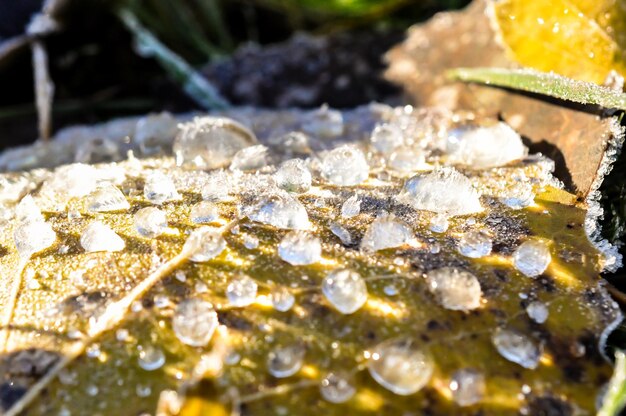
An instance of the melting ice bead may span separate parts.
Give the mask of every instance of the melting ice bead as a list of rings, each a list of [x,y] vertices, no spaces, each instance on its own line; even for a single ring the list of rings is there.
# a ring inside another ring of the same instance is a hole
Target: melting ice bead
[[[243,148],[256,144],[257,140],[254,134],[247,128],[241,124],[229,118],[206,116],[202,117],[196,117],[193,121],[179,125],[180,130],[174,142],[173,148],[178,166],[186,165],[204,169],[213,169],[228,166],[236,153]]]
[[[22,199],[16,208],[15,216],[17,221],[21,223],[32,222],[43,222],[44,218],[42,214],[40,209],[35,202],[32,196],[29,194],[22,198]]]
[[[247,147],[240,150],[235,154],[230,165],[230,170],[251,171],[260,169],[267,165],[267,159],[268,147],[261,145],[256,145]]]
[[[226,291],[226,295],[230,304],[236,307],[245,307],[255,302],[258,288],[257,282],[245,275],[240,275],[233,278],[228,285]]]
[[[98,221],[94,221],[87,226],[80,238],[80,244],[86,252],[112,251],[122,251],[125,247],[125,241],[109,227],[103,223]]]
[[[454,401],[461,406],[470,406],[481,401],[485,394],[486,389],[485,378],[483,374],[473,369],[462,369],[456,371],[452,376],[449,386]]]
[[[306,265],[316,263],[320,261],[322,248],[320,239],[307,232],[298,230],[290,232],[283,237],[278,247],[278,253],[281,259],[293,265]]]
[[[219,324],[217,314],[213,307],[210,303],[200,299],[186,299],[177,306],[172,319],[172,327],[175,334],[178,339],[185,344],[196,347],[202,347],[207,345],[210,341],[215,331]]]
[[[394,150],[402,145],[404,141],[402,130],[397,125],[385,123],[376,126],[372,132],[370,140],[374,148],[379,152],[383,154],[391,154]]]
[[[328,274],[323,281],[322,286],[322,291],[327,300],[342,314],[352,314],[362,307],[368,299],[368,295],[366,283],[359,274],[355,271],[347,269],[336,269]]]
[[[244,246],[248,249],[254,249],[258,248],[259,244],[259,240],[256,236],[247,234],[243,236],[243,238]]]
[[[162,350],[156,347],[151,346],[147,346],[141,348],[138,359],[138,363],[141,368],[147,371],[153,371],[158,369],[162,367],[165,363],[165,355]]]
[[[492,342],[502,357],[527,369],[534,369],[538,366],[541,353],[540,348],[530,339],[525,335],[513,330],[498,328],[492,337]]]
[[[369,166],[364,154],[360,149],[350,145],[344,145],[330,151],[323,156],[320,169],[321,175],[327,180],[333,184],[340,186],[351,186],[360,184],[368,178],[369,174]]]
[[[305,353],[304,347],[300,344],[293,344],[283,347],[276,348],[268,354],[268,370],[271,375],[277,378],[284,378],[289,377],[297,373],[302,366]]]
[[[480,284],[476,277],[472,274],[454,267],[445,267],[429,271],[426,275],[426,279],[430,290],[441,305],[446,309],[468,311],[479,307],[482,293]]]
[[[424,170],[429,170],[431,169],[425,162],[426,155],[424,151],[418,148],[405,146],[398,149],[397,151],[393,152],[388,161],[389,166],[396,171],[406,173]]]
[[[414,207],[415,209],[447,214],[451,216],[464,215],[481,212],[483,209],[480,203],[478,192],[474,189],[469,179],[454,169],[445,167],[424,175],[417,175],[407,181],[404,187],[403,193],[399,197],[400,201]]]
[[[346,374],[340,373],[328,373],[322,380],[320,384],[320,393],[325,400],[332,403],[343,403],[351,399],[356,392],[352,378]]]
[[[325,105],[320,108],[308,114],[307,119],[302,128],[308,134],[322,138],[330,138],[342,135],[344,128],[342,112],[332,109],[330,109]]]
[[[183,247],[183,251],[187,251],[191,253],[189,259],[194,262],[205,262],[214,258],[223,252],[226,247],[226,242],[222,235],[222,230],[206,226],[203,226],[193,231],[187,239]]]
[[[407,339],[386,341],[378,345],[373,352],[368,363],[368,369],[373,379],[385,388],[398,395],[411,395],[423,388],[430,381],[434,368],[434,364],[432,358],[418,347],[415,341]]]
[[[342,244],[346,245],[350,245],[353,243],[351,234],[350,233],[347,229],[336,223],[332,223],[331,222],[330,227],[331,232],[341,240]]]
[[[534,203],[534,198],[535,196],[532,185],[525,183],[516,183],[515,186],[511,187],[507,192],[505,196],[500,197],[500,201],[510,208],[515,209],[522,209]]]
[[[96,212],[124,211],[129,209],[130,205],[123,193],[116,187],[112,185],[106,185],[95,190],[87,196],[87,207],[89,211]]]
[[[549,311],[547,307],[544,303],[537,301],[533,301],[526,307],[526,311],[529,317],[534,321],[540,324],[544,323],[547,319],[549,315]]]
[[[492,240],[484,233],[480,231],[470,231],[462,235],[458,243],[458,252],[465,256],[472,258],[478,258],[486,256],[490,254],[492,249]]]
[[[146,179],[144,187],[144,195],[147,200],[156,205],[160,205],[168,201],[181,199],[172,180],[169,176],[157,171],[155,171],[149,175]]]
[[[501,121],[490,126],[465,127],[453,131],[449,138],[447,147],[448,159],[450,163],[463,165],[473,169],[482,169],[501,166],[515,160],[519,160],[526,156],[526,149],[522,143],[520,136],[509,126]]]
[[[312,181],[312,177],[305,161],[298,159],[292,159],[284,162],[275,174],[274,178],[277,186],[289,192],[300,193],[306,192],[310,189]]]
[[[22,223],[15,228],[13,236],[16,247],[20,257],[27,258],[34,254],[39,252],[51,246],[56,240],[56,234],[49,223],[42,221],[32,221],[28,222]]]
[[[167,228],[168,224],[165,212],[155,207],[146,207],[137,211],[134,216],[134,222],[137,232],[141,235],[148,238],[155,238],[162,234]]]
[[[305,230],[310,228],[310,224],[307,212],[304,206],[295,198],[285,193],[283,194],[274,194],[267,197],[254,207],[252,211],[248,216],[251,220],[262,223],[285,229],[296,229]]]
[[[353,196],[345,200],[341,208],[341,214],[343,218],[351,218],[359,214],[360,212],[361,201],[358,195],[354,194]]]
[[[170,113],[163,112],[159,114],[151,114],[138,120],[133,137],[133,142],[137,144],[144,155],[149,155],[157,153],[165,149],[170,148],[174,138],[178,130],[177,121]]]
[[[295,302],[295,297],[287,288],[283,287],[276,287],[271,291],[270,295],[270,299],[274,308],[278,311],[283,312],[290,310],[293,306]]]
[[[360,246],[362,250],[371,252],[401,246],[410,242],[414,237],[412,230],[403,222],[397,219],[393,215],[383,214],[375,219],[368,228],[361,242]]]
[[[190,212],[190,216],[191,220],[195,223],[211,223],[219,218],[219,211],[218,207],[214,204],[208,201],[201,201],[193,206]]]
[[[543,273],[547,268],[551,261],[551,256],[549,248],[545,243],[540,240],[531,239],[521,244],[515,251],[513,255],[513,261],[516,269],[528,277],[534,277]]]

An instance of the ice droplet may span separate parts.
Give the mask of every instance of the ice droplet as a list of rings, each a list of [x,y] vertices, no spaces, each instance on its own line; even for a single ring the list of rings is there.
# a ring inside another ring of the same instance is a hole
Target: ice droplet
[[[320,393],[325,400],[332,403],[343,403],[351,399],[356,392],[356,388],[354,386],[354,382],[349,375],[342,373],[331,372],[323,378],[320,384]]]
[[[270,299],[274,308],[278,311],[282,312],[286,312],[292,308],[295,302],[295,298],[293,294],[287,288],[283,287],[276,287],[271,291],[270,295]]]
[[[202,189],[202,196],[203,200],[215,202],[227,201],[230,198],[229,191],[236,191],[231,175],[223,170],[219,170],[210,173]]]
[[[172,319],[172,327],[175,334],[178,339],[185,344],[196,347],[202,347],[207,345],[210,341],[214,332],[219,325],[217,313],[209,302],[199,299],[192,298],[184,300],[177,306]]]
[[[306,209],[297,199],[285,193],[271,195],[263,199],[260,203],[253,207],[252,211],[248,216],[250,220],[274,226],[278,228],[307,230],[311,226]]]
[[[467,257],[474,258],[480,258],[489,255],[492,249],[492,241],[483,231],[471,231],[463,234],[458,241],[458,249],[459,253]]]
[[[479,193],[475,190],[467,177],[452,168],[443,167],[428,174],[415,176],[407,181],[399,198],[400,202],[406,203],[419,210],[424,210],[446,214],[451,216],[472,214],[483,211],[479,198]]]
[[[481,401],[485,394],[486,389],[485,378],[483,374],[476,370],[472,369],[461,369],[453,373],[449,386],[454,402],[461,406],[470,406]]]
[[[323,281],[322,286],[322,291],[327,300],[342,314],[351,314],[357,311],[364,305],[368,298],[367,286],[365,282],[357,272],[349,269],[337,269],[330,272]]]
[[[43,222],[44,218],[42,214],[40,209],[35,202],[31,194],[24,196],[16,208],[15,215],[16,219],[19,223],[36,222]]]
[[[222,235],[221,230],[207,226],[203,226],[193,231],[187,239],[183,247],[183,251],[187,251],[191,253],[189,259],[194,262],[206,262],[216,257],[223,252],[227,245],[225,240]]]
[[[99,221],[94,221],[87,226],[80,238],[80,244],[86,252],[92,252],[109,251],[111,252],[124,250],[125,246],[125,241],[118,235],[107,225]]]
[[[340,186],[350,186],[357,185],[365,181],[369,176],[369,166],[364,154],[361,150],[351,145],[343,145],[328,152],[322,158],[320,169],[321,175],[327,180],[333,184]]]
[[[438,233],[442,233],[448,230],[449,225],[448,216],[444,214],[438,214],[431,218],[429,225],[429,229],[433,232]]]
[[[34,254],[39,252],[53,245],[56,240],[56,234],[49,223],[42,221],[33,221],[22,223],[16,226],[13,236],[17,251],[22,258],[27,258]]]
[[[399,247],[410,242],[414,237],[412,230],[403,222],[397,219],[392,215],[384,213],[376,218],[369,226],[361,242],[360,246],[362,250],[372,252],[389,248]]]
[[[141,368],[147,371],[153,371],[158,369],[162,367],[165,363],[165,355],[162,350],[156,347],[150,345],[141,348],[138,359],[138,363]]]
[[[398,395],[411,395],[423,388],[430,381],[434,368],[434,363],[431,357],[417,346],[415,341],[408,339],[384,341],[375,348],[368,363],[368,369],[373,379],[385,388]]]
[[[413,147],[404,146],[392,153],[388,161],[389,166],[396,171],[400,172],[407,173],[423,170],[431,170],[432,168],[425,163],[426,153],[421,149]]]
[[[255,302],[257,294],[258,286],[256,282],[247,275],[239,275],[233,278],[232,278],[227,287],[226,291],[226,295],[230,304],[235,307],[245,307]]]
[[[243,237],[244,246],[248,249],[254,249],[258,248],[259,244],[259,240],[256,236],[249,234],[245,234]]]
[[[359,195],[355,194],[343,202],[341,209],[341,214],[343,218],[352,218],[360,213],[361,201],[358,196]]]
[[[446,309],[468,311],[479,307],[482,294],[480,284],[476,277],[471,273],[452,267],[445,267],[429,271],[426,276],[430,292],[434,295],[437,301]]]
[[[391,154],[394,150],[402,145],[404,141],[402,130],[397,125],[385,123],[376,126],[372,132],[370,140],[374,148],[379,152],[383,154]]]
[[[159,114],[151,114],[138,120],[133,137],[133,141],[138,145],[141,152],[145,155],[150,155],[158,153],[165,149],[170,148],[174,138],[178,130],[176,119],[169,113],[163,112]]]
[[[230,170],[251,171],[260,169],[267,165],[267,158],[268,148],[263,145],[256,145],[247,147],[240,150],[235,154],[230,165]]]
[[[210,223],[217,220],[219,217],[219,210],[217,206],[213,203],[208,201],[201,201],[193,206],[190,211],[190,217],[193,223]]]
[[[256,144],[257,140],[254,134],[246,127],[232,119],[221,117],[202,116],[204,117],[196,117],[190,122],[179,125],[179,133],[174,142],[173,148],[178,166],[190,166],[202,169],[213,169],[228,166],[236,153],[243,148]]]
[[[505,196],[500,197],[500,201],[504,204],[510,208],[515,209],[522,209],[529,206],[534,203],[535,194],[534,194],[532,185],[525,183],[516,183],[515,186],[510,187],[506,192]]]
[[[549,311],[547,307],[544,303],[537,301],[533,301],[526,307],[526,311],[528,315],[531,319],[537,323],[542,324],[546,321],[549,315]]]
[[[541,353],[540,348],[530,339],[525,335],[513,330],[498,328],[492,337],[492,342],[502,357],[527,369],[534,369],[538,366]]]
[[[312,177],[305,161],[298,159],[292,159],[284,162],[275,174],[274,179],[278,187],[288,192],[301,193],[306,192],[310,189],[312,181]]]
[[[123,193],[116,187],[112,185],[106,185],[95,190],[87,196],[86,201],[88,210],[92,212],[100,212],[123,211],[130,209],[130,205]]]
[[[146,207],[137,211],[134,216],[134,222],[137,232],[141,235],[148,238],[155,238],[162,234],[167,228],[168,224],[165,212],[155,207]]]
[[[513,261],[516,269],[528,277],[535,277],[543,273],[547,268],[551,261],[551,256],[549,248],[542,240],[531,239],[521,244],[515,251],[513,255]]]
[[[330,227],[331,232],[341,240],[342,244],[346,245],[350,245],[353,243],[352,238],[352,237],[349,231],[340,225],[336,223],[332,223],[331,222]]]
[[[304,347],[298,343],[276,348],[268,354],[268,370],[271,375],[277,378],[284,378],[289,377],[297,373],[302,366],[305,353]]]
[[[296,230],[298,231],[292,231],[285,235],[279,244],[278,248],[278,252],[281,259],[293,265],[306,265],[316,263],[320,261],[322,248],[320,239],[308,232]]]
[[[159,205],[163,204],[165,202],[175,200],[179,200],[180,196],[177,191],[175,186],[171,178],[161,172],[155,171],[147,176],[144,187],[144,195],[147,200],[154,204]]]
[[[309,113],[306,121],[302,127],[304,131],[308,134],[322,138],[330,138],[338,136],[342,134],[344,130],[343,117],[342,113],[340,111],[327,108],[329,107],[325,105],[320,108]]]

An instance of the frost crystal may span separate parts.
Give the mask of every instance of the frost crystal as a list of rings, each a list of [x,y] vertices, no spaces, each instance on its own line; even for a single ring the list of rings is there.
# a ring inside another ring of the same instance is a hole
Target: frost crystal
[[[525,335],[513,330],[509,330],[498,328],[492,338],[492,342],[502,357],[527,369],[535,369],[538,365],[541,352],[537,345]]]
[[[433,232],[440,233],[447,231],[449,224],[448,217],[444,214],[438,214],[431,218],[429,225],[429,229]]]
[[[320,239],[316,237],[312,234],[305,231],[292,231],[285,235],[278,246],[278,252],[281,259],[293,265],[306,265],[316,263],[320,261],[322,248]]]
[[[312,112],[308,115],[306,123],[303,126],[303,130],[308,134],[322,138],[330,138],[338,136],[342,134],[344,129],[343,116],[341,112],[336,110],[330,109],[326,106],[322,106],[321,108]]]
[[[226,247],[226,242],[222,235],[222,230],[206,226],[203,226],[193,231],[187,239],[182,250],[191,253],[189,259],[194,262],[205,262],[214,258],[223,252]]]
[[[356,392],[356,389],[354,385],[354,381],[347,374],[339,373],[330,373],[322,379],[320,386],[320,393],[325,400],[332,403],[344,403],[353,397]]]
[[[293,344],[288,346],[278,348],[272,351],[268,355],[268,370],[271,375],[277,378],[284,378],[289,377],[297,373],[302,366],[305,353],[305,350],[303,346],[299,344]]]
[[[415,341],[403,339],[383,342],[376,347],[368,363],[368,369],[373,379],[385,388],[398,395],[411,395],[423,388],[430,381],[434,368],[434,364],[431,357],[418,348]]]
[[[549,248],[545,243],[539,240],[532,239],[521,244],[515,251],[513,255],[513,261],[516,269],[528,277],[535,277],[543,273],[547,268],[551,261],[551,256]]]
[[[95,190],[87,196],[87,207],[89,211],[96,212],[124,211],[129,209],[130,205],[121,191],[116,187],[112,185],[106,185]]]
[[[192,206],[190,213],[190,217],[193,223],[211,223],[219,218],[219,211],[217,206],[211,202],[207,201],[202,201]]]
[[[173,148],[178,166],[186,165],[204,169],[211,169],[229,166],[236,152],[257,142],[255,135],[248,128],[229,118],[206,116],[202,117],[196,117],[193,121],[179,125],[180,131],[174,142]]]
[[[258,285],[253,279],[245,275],[238,275],[231,280],[226,289],[226,295],[230,304],[236,307],[245,307],[255,302],[257,293]]]
[[[367,287],[364,280],[357,272],[347,269],[338,269],[329,273],[322,282],[322,291],[327,300],[342,314],[351,314],[355,312],[363,306],[367,300],[368,296]]]
[[[544,323],[547,319],[549,315],[549,311],[547,307],[544,303],[537,301],[533,301],[526,307],[526,311],[529,317],[534,321],[540,324]]]
[[[87,226],[80,238],[80,244],[86,252],[115,251],[122,251],[125,247],[125,243],[123,239],[113,231],[110,227],[99,221],[94,221]]]
[[[473,169],[483,169],[501,166],[513,161],[524,158],[526,154],[526,149],[522,143],[520,136],[507,124],[500,122],[491,126],[469,127],[460,128],[452,131],[448,139],[447,149],[449,163],[463,165]]]
[[[462,369],[455,372],[452,376],[449,386],[454,401],[461,406],[470,406],[481,401],[485,394],[486,389],[485,378],[483,374],[473,369]]]
[[[424,210],[446,214],[451,216],[472,214],[483,211],[478,193],[473,187],[469,179],[454,169],[444,167],[428,174],[415,176],[406,182],[403,193],[399,197],[400,201],[408,204],[419,210]]]
[[[359,214],[360,212],[361,201],[356,193],[354,195],[346,200],[343,204],[341,208],[341,214],[343,218],[351,218]]]
[[[261,145],[256,145],[247,147],[240,150],[235,154],[230,165],[230,170],[250,171],[257,170],[267,165],[267,157],[268,147]]]
[[[282,189],[289,192],[300,193],[306,192],[311,188],[312,177],[305,161],[298,159],[291,159],[283,163],[275,174],[274,178],[277,186]]]
[[[458,243],[458,252],[465,256],[472,258],[478,258],[486,256],[490,254],[492,249],[492,241],[483,231],[470,231],[462,235]]]
[[[236,191],[232,189],[234,185],[230,175],[224,171],[220,170],[211,173],[202,189],[202,198],[208,201],[219,202],[229,200],[229,191]]]
[[[374,148],[379,152],[383,154],[391,154],[394,150],[402,145],[404,141],[402,130],[397,126],[393,124],[388,124],[386,123],[377,125],[372,132],[370,140]]]
[[[482,294],[480,284],[476,277],[471,273],[452,267],[446,267],[429,271],[426,275],[426,279],[430,290],[441,305],[446,309],[468,311],[479,307]]]
[[[162,350],[156,347],[151,346],[147,346],[141,348],[138,359],[138,363],[141,368],[147,371],[153,371],[158,369],[162,367],[165,363],[165,355]]]
[[[219,325],[217,313],[211,304],[201,299],[186,299],[177,306],[172,319],[172,327],[175,334],[178,339],[185,344],[196,347],[202,347],[207,345],[210,341],[214,332]]]
[[[172,180],[170,177],[160,172],[157,171],[150,174],[146,179],[144,187],[144,195],[147,200],[156,205],[160,205],[168,201],[181,199]]]
[[[283,287],[276,287],[271,291],[270,295],[270,299],[274,308],[278,311],[283,312],[290,310],[293,306],[295,302],[295,298],[291,292],[287,288]]]
[[[310,228],[310,224],[307,212],[304,206],[295,198],[285,193],[280,194],[274,194],[267,197],[254,207],[248,216],[251,220],[284,229],[296,229],[305,230]]]
[[[368,178],[369,174],[369,166],[364,154],[360,149],[350,145],[344,145],[330,151],[323,156],[320,169],[321,175],[327,180],[333,184],[340,186],[351,186],[360,184]]]
[[[370,225],[364,235],[360,246],[362,250],[371,252],[390,248],[398,247],[408,243],[413,239],[413,231],[404,223],[397,219],[393,215],[383,214],[375,219]]]
[[[168,224],[165,212],[155,207],[148,207],[138,210],[134,215],[134,222],[137,232],[141,235],[148,238],[155,238],[162,234],[167,228]]]
[[[27,258],[34,254],[39,252],[51,246],[56,240],[56,234],[49,223],[42,221],[30,221],[17,225],[13,235],[15,244],[20,257]]]

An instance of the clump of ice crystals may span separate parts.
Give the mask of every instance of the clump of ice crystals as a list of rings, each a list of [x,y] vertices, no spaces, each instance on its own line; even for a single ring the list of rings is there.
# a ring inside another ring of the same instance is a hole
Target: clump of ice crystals
[[[328,301],[342,314],[351,314],[357,311],[364,305],[368,298],[367,286],[360,274],[355,271],[348,269],[336,269],[329,273],[324,279],[322,285],[322,292]]]
[[[529,317],[534,321],[540,324],[544,323],[547,319],[549,315],[549,311],[547,307],[544,303],[537,301],[533,301],[526,307],[526,311]]]
[[[261,202],[256,205],[248,215],[250,220],[274,226],[278,228],[287,229],[295,229],[304,230],[309,229],[311,225],[305,207],[297,199],[286,193],[276,193],[262,198]]]
[[[344,145],[331,150],[322,157],[320,169],[321,175],[327,180],[333,184],[340,186],[352,186],[357,185],[365,181],[369,176],[369,165],[362,151],[356,147],[351,145]]]
[[[311,233],[304,231],[296,230],[285,235],[279,244],[278,249],[278,253],[281,259],[293,265],[306,265],[316,263],[320,261],[322,248],[320,239]]]
[[[178,130],[176,119],[169,113],[163,112],[159,114],[151,114],[138,120],[134,130],[133,141],[138,145],[141,152],[145,155],[151,155],[162,151],[170,147],[175,136]]]
[[[53,175],[43,184],[41,194],[49,199],[58,203],[59,207],[54,208],[64,208],[70,198],[83,197],[90,193],[96,188],[99,177],[98,172],[93,166],[78,163],[60,167],[56,169]]]
[[[458,241],[458,249],[459,253],[467,257],[474,258],[478,258],[486,256],[490,254],[492,249],[492,239],[482,231],[475,230],[463,234]]]
[[[513,255],[513,261],[516,269],[528,277],[535,277],[543,273],[547,268],[551,261],[551,256],[549,248],[543,241],[536,239],[531,239],[521,244],[515,251]]]
[[[467,368],[459,370],[453,373],[449,386],[454,402],[461,406],[471,406],[481,401],[485,394],[486,389],[485,376],[480,372],[476,370]]]
[[[129,209],[130,205],[123,193],[116,187],[112,185],[105,185],[95,190],[87,196],[87,207],[89,211],[96,212],[124,211]]]
[[[183,300],[176,308],[172,320],[172,327],[175,334],[178,339],[185,344],[196,347],[202,347],[207,345],[210,341],[215,331],[219,324],[217,314],[213,307],[209,302],[195,298]]]
[[[389,166],[396,171],[404,173],[408,173],[423,170],[431,170],[430,166],[425,163],[426,156],[425,151],[414,146],[403,146],[395,151],[389,158],[388,163]]]
[[[404,189],[399,198],[400,202],[406,203],[416,209],[446,214],[450,216],[473,214],[483,210],[479,199],[480,195],[474,188],[468,178],[453,168],[445,167],[426,174],[414,176],[405,183]]]
[[[359,195],[355,194],[343,202],[341,209],[341,214],[343,218],[352,218],[360,213],[361,201],[358,196]]]
[[[267,158],[268,148],[263,145],[256,145],[247,147],[240,150],[235,154],[230,165],[230,170],[250,171],[257,170],[267,165]]]
[[[268,354],[268,362],[267,364],[269,373],[276,378],[284,378],[289,377],[297,373],[302,366],[305,353],[304,347],[299,342],[285,346],[276,348]]]
[[[150,345],[141,348],[138,359],[138,363],[141,368],[147,371],[152,371],[156,370],[160,368],[164,365],[166,360],[165,355],[162,350],[156,347]]]
[[[125,244],[124,240],[107,225],[99,221],[94,221],[87,226],[80,237],[80,244],[86,252],[92,252],[109,251],[111,252],[124,250]]]
[[[232,119],[221,117],[204,116],[195,118],[190,122],[179,125],[179,133],[174,141],[173,150],[175,154],[177,166],[191,166],[203,169],[213,169],[228,166],[236,153],[243,148],[256,144],[256,137],[249,129]]]
[[[343,116],[340,111],[328,108],[329,107],[325,105],[320,108],[308,114],[306,122],[302,126],[303,130],[308,134],[322,138],[332,138],[341,135],[344,130]]]
[[[177,191],[175,186],[171,178],[159,171],[155,171],[149,175],[146,179],[144,187],[144,195],[147,200],[154,204],[159,205],[163,204],[165,202],[175,200],[179,200],[180,196]]]
[[[305,161],[300,159],[292,159],[284,162],[275,174],[274,179],[278,187],[288,192],[301,193],[306,192],[310,189],[312,181],[312,176]]]
[[[472,274],[466,271],[453,267],[445,267],[432,270],[426,274],[426,278],[430,292],[434,295],[438,303],[442,305],[445,309],[467,311],[475,309],[479,307],[482,293],[480,284],[477,278]]]
[[[390,154],[397,148],[403,145],[404,139],[402,130],[394,124],[384,123],[376,126],[372,132],[370,140],[374,148],[379,152],[383,154]]]
[[[229,283],[226,290],[226,295],[230,304],[235,307],[245,307],[255,302],[257,294],[258,286],[256,282],[248,276],[242,274],[234,277]]]
[[[203,226],[193,231],[187,239],[183,247],[183,251],[190,253],[189,260],[196,262],[206,262],[216,257],[223,252],[226,247],[226,242],[222,235],[222,230],[206,226]]]
[[[16,209],[17,225],[14,231],[13,236],[17,251],[22,258],[26,258],[53,245],[56,240],[56,234],[49,223],[45,222],[44,218],[39,208],[30,195],[26,195],[18,205]]]
[[[538,366],[541,353],[540,348],[529,338],[525,335],[514,330],[498,328],[492,337],[492,342],[502,357],[527,369],[534,369]]]
[[[283,312],[290,310],[293,306],[295,302],[295,297],[287,288],[283,287],[277,287],[271,290],[270,299],[274,308],[278,311]]]
[[[412,241],[414,237],[412,230],[403,222],[397,219],[391,214],[384,213],[376,218],[369,226],[363,237],[360,246],[362,250],[372,252],[389,248],[399,247]]]
[[[434,368],[434,363],[430,355],[420,349],[415,340],[407,339],[384,341],[375,348],[368,363],[368,369],[370,374],[380,385],[398,395],[411,395],[423,388],[430,381]]]
[[[202,188],[202,198],[207,201],[218,202],[227,201],[230,197],[229,192],[235,192],[236,190],[232,175],[222,170],[211,172]]]
[[[219,210],[217,206],[213,203],[208,201],[201,201],[193,206],[190,211],[190,217],[193,223],[209,223],[214,221],[219,218]]]
[[[165,212],[155,207],[147,207],[139,210],[134,214],[134,222],[137,232],[141,235],[148,238],[154,238],[164,233],[168,226],[166,214]]]
[[[469,126],[453,130],[449,135],[447,144],[448,162],[454,164],[459,164],[474,169],[483,169],[502,166],[510,162],[524,158],[526,154],[526,149],[522,143],[520,136],[509,126],[501,121],[490,126]]]
[[[343,403],[351,399],[356,392],[353,379],[349,375],[339,372],[331,372],[323,378],[320,384],[320,393],[325,400],[332,403]]]

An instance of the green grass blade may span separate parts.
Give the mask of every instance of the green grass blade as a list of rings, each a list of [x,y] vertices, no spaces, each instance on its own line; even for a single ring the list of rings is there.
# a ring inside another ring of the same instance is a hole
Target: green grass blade
[[[603,400],[603,404],[597,415],[598,416],[617,416],[626,403],[626,354],[620,350],[615,353],[615,366],[614,373],[611,379],[605,396]]]

